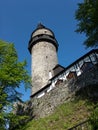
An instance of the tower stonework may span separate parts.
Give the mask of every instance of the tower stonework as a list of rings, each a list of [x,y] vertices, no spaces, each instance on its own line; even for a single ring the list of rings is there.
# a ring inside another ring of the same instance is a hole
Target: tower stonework
[[[32,64],[31,62],[32,76],[32,94],[36,93],[38,91],[42,88],[49,83],[49,76],[51,71],[52,73],[52,70],[58,63],[57,55],[58,45],[57,41],[56,41],[54,33],[52,31],[41,24],[39,24],[36,29],[35,29],[31,35],[31,39],[30,39],[28,48],[31,54],[31,58]]]

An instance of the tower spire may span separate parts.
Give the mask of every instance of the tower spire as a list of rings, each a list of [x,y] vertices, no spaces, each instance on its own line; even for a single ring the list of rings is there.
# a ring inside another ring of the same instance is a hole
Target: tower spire
[[[41,22],[37,25],[37,29],[41,29],[46,27],[41,23]]]

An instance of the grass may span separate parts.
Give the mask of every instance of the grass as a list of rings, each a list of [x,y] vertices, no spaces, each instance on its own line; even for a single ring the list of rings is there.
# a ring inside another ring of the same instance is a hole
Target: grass
[[[21,128],[21,130],[66,130],[71,127],[87,119],[89,115],[91,110],[92,110],[92,106],[87,103],[86,101],[80,100],[78,101],[74,101],[67,103],[61,105],[56,108],[55,112],[51,115],[47,117],[36,120],[33,120],[31,121]]]

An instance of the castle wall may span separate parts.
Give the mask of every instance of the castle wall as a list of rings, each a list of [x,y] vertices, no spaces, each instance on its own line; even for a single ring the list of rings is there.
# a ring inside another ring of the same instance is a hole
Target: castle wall
[[[34,114],[36,118],[43,117],[44,117],[50,114],[54,111],[57,106],[61,104],[69,101],[70,100],[74,99],[75,95],[75,93],[81,89],[81,88],[85,88],[91,86],[96,86],[98,89],[98,67],[96,66],[94,67],[77,77],[77,79],[72,79],[68,81],[65,81],[61,83],[56,85],[57,86],[53,88],[50,92],[45,94],[45,95],[40,98],[33,97],[31,100],[33,109],[33,116]],[[91,96],[95,94],[93,93],[91,93]],[[98,98],[98,93],[96,94],[97,96]],[[85,90],[87,91],[86,88]]]

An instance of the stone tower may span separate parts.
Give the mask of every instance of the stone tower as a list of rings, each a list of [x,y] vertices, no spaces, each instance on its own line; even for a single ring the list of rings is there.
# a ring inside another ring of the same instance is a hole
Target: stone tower
[[[57,53],[58,48],[58,44],[56,40],[53,32],[52,31],[41,24],[38,24],[37,28],[35,29],[31,35],[31,38],[29,42],[28,48],[31,54],[32,59],[31,57],[32,62],[31,66],[32,70],[32,94],[36,93],[38,91],[42,88],[49,83],[49,74],[50,70],[52,73],[52,69],[58,64]]]

